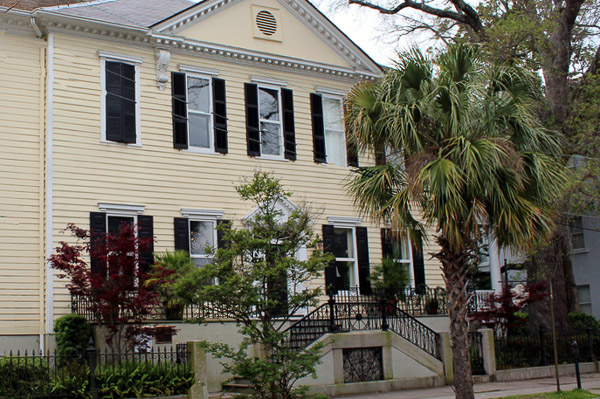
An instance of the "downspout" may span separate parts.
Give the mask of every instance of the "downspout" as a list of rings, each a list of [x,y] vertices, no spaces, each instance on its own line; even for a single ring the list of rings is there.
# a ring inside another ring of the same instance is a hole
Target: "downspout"
[[[54,74],[54,40],[53,33],[49,31],[47,41],[47,57],[46,68],[47,68],[46,91],[46,180],[46,260],[52,255],[53,238],[53,96]],[[46,261],[46,339],[53,330],[54,300],[54,291],[53,270],[49,261]]]
[[[31,26],[35,33],[38,38],[42,38],[44,35],[43,33],[38,26],[36,21],[35,17],[31,17],[30,20]]]
[[[46,77],[46,47],[42,47],[39,52],[40,68],[39,85],[40,83],[39,96],[39,165],[38,169],[39,189],[39,221],[38,225],[39,265],[39,344],[41,352],[45,352],[45,342],[44,337],[45,325],[44,321],[45,317],[45,280],[44,282],[46,260],[44,243],[45,233],[45,170],[44,166],[45,162],[45,103]]]

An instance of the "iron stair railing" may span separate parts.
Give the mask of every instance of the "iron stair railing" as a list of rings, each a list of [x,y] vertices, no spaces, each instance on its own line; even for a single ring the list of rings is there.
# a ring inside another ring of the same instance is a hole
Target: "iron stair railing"
[[[358,296],[355,300],[337,301],[333,296],[327,302],[321,305],[287,329],[289,342],[292,348],[300,349],[306,347],[327,333],[374,330],[392,331],[432,356],[440,359],[440,341],[439,334],[418,320],[399,308],[395,302],[382,300],[381,301],[363,300]]]

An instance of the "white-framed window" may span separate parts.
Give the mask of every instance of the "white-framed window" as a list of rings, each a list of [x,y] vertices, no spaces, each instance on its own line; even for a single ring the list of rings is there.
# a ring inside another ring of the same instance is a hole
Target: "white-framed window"
[[[261,153],[261,157],[275,159],[283,159],[283,140],[282,117],[280,87],[272,85],[258,84],[258,108],[260,132]]]
[[[197,266],[201,267],[211,262],[214,257],[214,250],[218,249],[218,245],[217,224],[224,214],[224,210],[214,210],[187,208],[180,209],[184,218],[175,218],[175,250],[182,249],[188,251],[192,260]]]
[[[99,52],[101,67],[101,87],[102,91],[101,102],[101,141],[127,144],[141,146],[140,90],[140,70],[141,58],[125,56],[104,52]]]
[[[571,242],[571,250],[580,250],[585,249],[585,245],[583,225],[583,220],[581,216],[576,216],[569,218],[569,227]]]
[[[394,262],[402,265],[408,269],[410,281],[410,286],[414,288],[415,286],[415,282],[413,260],[412,247],[410,244],[410,240],[408,236],[405,232],[401,232],[394,238],[396,239],[391,240],[391,247],[392,251],[391,256]]]
[[[328,94],[323,94],[322,98],[323,104],[323,117],[325,141],[326,161],[329,164],[334,164],[338,166],[346,166],[347,162],[346,157],[346,150],[345,133],[343,117],[343,108],[342,97]]]
[[[187,90],[188,132],[189,148],[194,148],[210,150],[212,151],[214,147],[213,139],[214,137],[213,133],[212,98],[212,81],[210,77],[199,75],[187,74],[186,78]]]
[[[201,267],[211,262],[214,258],[213,251],[217,246],[217,239],[216,220],[205,220],[189,219],[189,240],[190,256],[192,260],[197,266]]]
[[[577,285],[578,297],[581,312],[592,315],[592,305],[591,296],[590,285],[582,285],[578,286]]]
[[[354,227],[334,227],[332,252],[335,257],[335,261],[337,285],[339,290],[348,290],[359,286],[359,275],[357,253],[356,249],[357,247],[356,236]]]

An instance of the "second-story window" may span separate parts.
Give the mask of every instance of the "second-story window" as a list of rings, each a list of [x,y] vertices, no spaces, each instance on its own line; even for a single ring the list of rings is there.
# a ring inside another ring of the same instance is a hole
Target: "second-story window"
[[[260,157],[268,159],[281,159],[296,160],[295,128],[294,124],[293,95],[292,90],[271,85],[262,85],[251,83],[245,83],[247,142],[248,156]]]
[[[314,162],[321,163],[331,164],[339,166],[358,166],[358,160],[355,148],[346,142],[343,115],[343,110],[342,97],[326,94],[311,93],[310,97],[314,152]]]
[[[173,132],[174,148],[196,150],[210,152],[227,153],[228,149],[225,91],[225,81],[219,78],[185,73],[172,72],[172,98]]]
[[[141,60],[133,58],[109,55],[100,51],[102,74],[102,141],[141,145],[140,134],[139,77],[139,64]]]

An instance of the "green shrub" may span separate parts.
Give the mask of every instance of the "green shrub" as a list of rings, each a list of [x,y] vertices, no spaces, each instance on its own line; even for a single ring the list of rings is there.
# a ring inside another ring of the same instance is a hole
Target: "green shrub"
[[[189,366],[178,364],[160,363],[162,364],[123,362],[115,365],[107,364],[98,368],[96,374],[96,384],[100,398],[112,399],[121,398],[138,398],[150,396],[164,396],[186,394],[194,382],[194,376]]]
[[[50,371],[47,363],[44,359],[38,358],[28,358],[4,357],[0,359],[0,397],[16,397],[22,394],[39,395],[45,392],[47,385],[50,381]]]
[[[600,331],[600,321],[591,315],[584,313],[576,312],[578,313],[569,313],[569,322],[573,335],[580,335],[587,334],[587,330],[588,326],[591,327],[593,332]]]
[[[75,314],[67,314],[55,320],[54,327],[56,335],[57,354],[60,360],[59,364],[63,364],[74,358],[84,359],[86,351],[91,335],[91,329],[89,323],[85,317]]]

